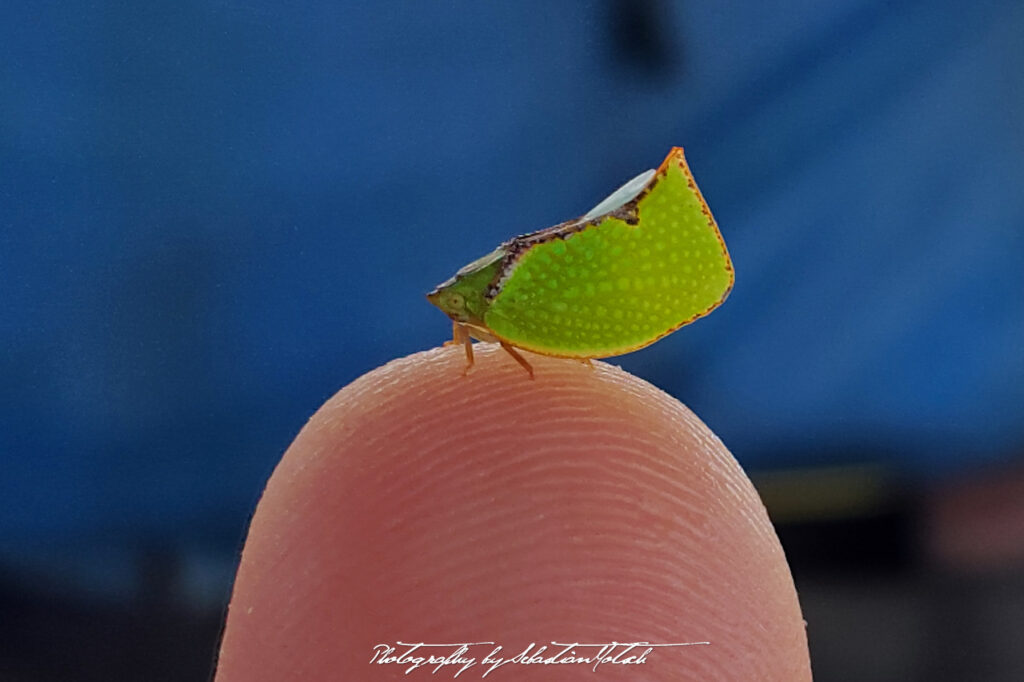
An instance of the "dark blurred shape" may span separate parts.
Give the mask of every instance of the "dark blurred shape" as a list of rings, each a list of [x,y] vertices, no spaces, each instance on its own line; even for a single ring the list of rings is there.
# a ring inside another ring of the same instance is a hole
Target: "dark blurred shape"
[[[1024,472],[1020,467],[935,485],[926,490],[910,486],[885,467],[857,465],[781,470],[752,476],[775,525],[793,571],[808,629],[815,680],[870,680],[874,682],[906,682],[980,680],[987,682],[1017,682],[1024,678],[1024,651],[1018,643],[1024,624]]]
[[[678,28],[669,15],[669,6],[662,0],[611,0],[609,34],[615,63],[641,77],[660,80],[671,76],[683,66]]]
[[[776,527],[797,579],[806,574],[860,576],[901,574],[921,564],[915,538],[919,526],[913,495],[885,468],[855,464],[844,467],[836,466],[809,469],[783,470],[753,475],[753,480]]]
[[[143,574],[153,572],[152,580],[137,600],[128,603],[90,599],[74,594],[53,592],[13,575],[0,573],[0,680],[14,682],[199,682],[210,678],[223,615],[223,608],[192,608],[172,586],[175,582],[175,559],[161,552],[142,559],[140,569]]]

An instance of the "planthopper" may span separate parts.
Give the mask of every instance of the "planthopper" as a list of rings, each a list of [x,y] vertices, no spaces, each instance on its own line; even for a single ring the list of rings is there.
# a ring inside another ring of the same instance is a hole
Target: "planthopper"
[[[493,251],[467,265],[427,295],[429,300],[453,320],[453,343],[465,345],[468,370],[473,364],[472,338],[498,343],[533,377],[533,369],[517,348],[538,354],[582,360],[620,355],[638,350],[712,311],[726,299],[733,285],[734,271],[723,237],[687,166],[681,147],[673,148],[659,168],[639,174],[582,216],[545,229],[512,238]]]

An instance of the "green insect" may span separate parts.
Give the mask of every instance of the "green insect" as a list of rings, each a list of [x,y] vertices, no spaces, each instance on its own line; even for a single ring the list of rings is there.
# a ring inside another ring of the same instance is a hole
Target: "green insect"
[[[498,343],[533,376],[532,367],[516,349],[585,361],[624,354],[639,349],[712,311],[726,299],[733,285],[734,271],[724,240],[687,166],[682,148],[675,147],[659,168],[638,175],[581,217],[507,241],[492,252],[467,265],[429,294],[427,298],[453,320],[453,342],[465,346],[468,370],[473,364],[472,338]]]

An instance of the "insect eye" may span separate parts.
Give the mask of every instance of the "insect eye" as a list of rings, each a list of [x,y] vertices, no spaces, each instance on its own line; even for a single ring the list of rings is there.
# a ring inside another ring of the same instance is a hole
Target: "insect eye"
[[[449,303],[452,307],[457,308],[462,308],[465,302],[464,297],[460,294],[456,292],[452,292],[449,297]]]

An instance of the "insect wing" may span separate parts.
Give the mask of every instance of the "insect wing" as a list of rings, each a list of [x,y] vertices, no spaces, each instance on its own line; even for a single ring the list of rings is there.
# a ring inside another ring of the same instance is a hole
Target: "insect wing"
[[[521,250],[504,271],[500,288],[490,305],[484,321],[496,335],[514,345],[540,353],[571,357],[604,357],[622,354],[645,346],[716,308],[727,296],[733,281],[732,265],[720,233],[687,168],[680,149],[675,149],[655,175],[644,173],[625,185],[581,219],[514,240]]]

